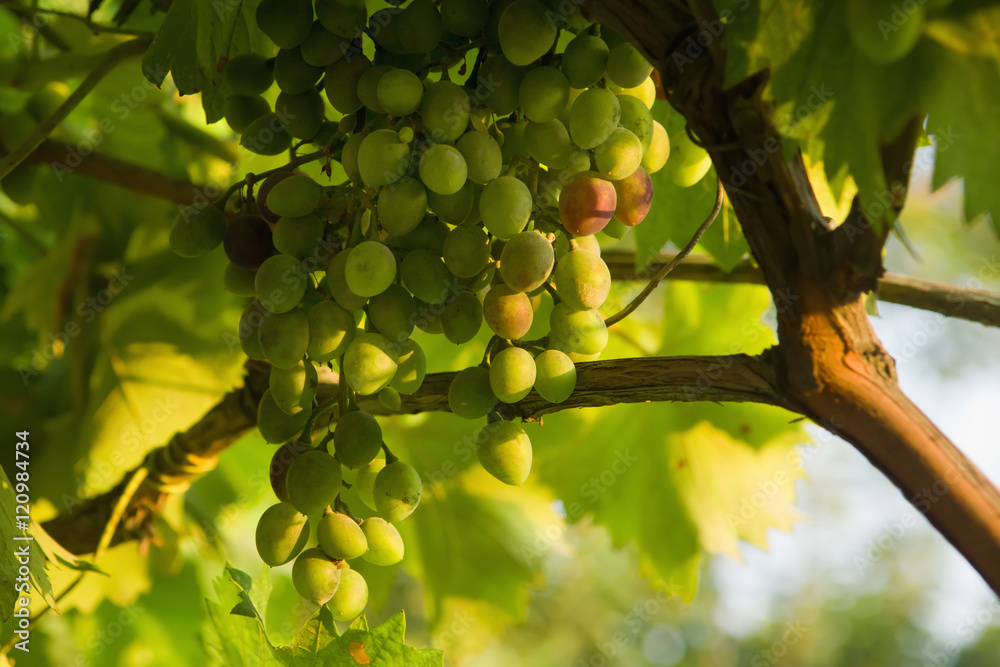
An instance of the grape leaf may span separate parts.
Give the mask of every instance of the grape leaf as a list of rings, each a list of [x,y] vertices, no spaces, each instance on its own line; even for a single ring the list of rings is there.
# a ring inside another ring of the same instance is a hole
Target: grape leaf
[[[322,634],[327,643],[314,651],[299,644],[294,651],[285,648],[277,649],[276,654],[284,665],[291,667],[319,666],[328,667],[356,667],[360,665],[370,665],[374,667],[439,667],[443,664],[443,653],[436,649],[418,650],[405,644],[405,617],[402,611],[372,629],[362,617],[340,636],[334,636],[329,632],[333,621],[323,620],[330,615],[324,606],[319,612],[316,621],[323,628]]]
[[[750,75],[775,64],[786,62],[805,37],[814,7],[797,0],[715,0],[716,10],[725,23],[725,31],[722,43],[727,55],[725,81],[727,87],[735,84]]]

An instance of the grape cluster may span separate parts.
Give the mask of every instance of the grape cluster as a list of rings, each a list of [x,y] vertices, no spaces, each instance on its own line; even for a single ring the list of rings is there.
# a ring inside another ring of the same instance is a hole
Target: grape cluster
[[[611,278],[594,234],[618,237],[645,218],[652,199],[651,173],[663,168],[672,149],[666,131],[650,114],[655,95],[650,65],[634,47],[600,27],[539,0],[417,0],[369,14],[362,0],[262,0],[256,13],[260,29],[280,48],[274,58],[252,53],[229,59],[223,74],[230,93],[224,116],[248,150],[265,156],[292,150],[294,166],[309,143],[321,157],[341,164],[349,181],[326,186],[290,167],[244,181],[237,211],[225,213],[226,202],[181,210],[171,232],[171,244],[181,256],[201,255],[221,244],[230,262],[224,277],[227,290],[253,299],[239,320],[239,341],[245,353],[274,367],[257,415],[263,439],[281,445],[272,462],[272,484],[279,503],[264,512],[257,529],[260,558],[273,567],[295,560],[292,577],[301,595],[345,620],[361,612],[368,596],[364,580],[346,564],[354,557],[389,566],[403,557],[403,544],[395,525],[419,505],[422,481],[414,468],[391,454],[376,418],[358,407],[357,397],[375,395],[391,411],[421,387],[427,368],[426,355],[411,337],[415,329],[466,345],[485,325],[493,334],[482,363],[458,372],[447,395],[451,411],[461,419],[486,420],[476,438],[482,467],[505,484],[521,485],[529,475],[533,451],[527,434],[505,408],[534,392],[556,404],[570,399],[576,384],[576,362],[602,353],[609,333],[599,309],[610,294]],[[317,402],[317,366],[336,367],[341,376],[340,416],[333,431],[314,447],[311,442],[312,419],[328,405]],[[357,471],[352,488],[376,516],[358,522],[341,496],[345,470]],[[543,292],[554,300],[547,337],[525,341]],[[316,546],[308,549],[308,515],[320,515]],[[273,106],[262,96],[274,83],[280,91]],[[374,40],[374,58],[364,55],[368,38]],[[684,176],[693,177],[686,157]]]

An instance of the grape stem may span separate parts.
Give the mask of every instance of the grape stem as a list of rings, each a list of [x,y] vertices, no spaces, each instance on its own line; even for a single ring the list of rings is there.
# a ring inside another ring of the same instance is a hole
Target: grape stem
[[[383,440],[382,445],[382,449],[385,455],[386,465],[390,464],[395,462],[399,460],[389,449],[386,443]]]
[[[724,190],[721,180],[717,179],[717,194],[715,203],[712,210],[708,216],[698,228],[688,243],[674,256],[672,260],[664,265],[636,297],[618,312],[605,320],[605,324],[609,327],[623,320],[636,310],[655,289],[658,285],[693,249],[700,239],[717,217],[721,210],[724,198]]]
[[[426,71],[438,66],[449,65],[456,57],[464,54],[473,49],[482,47],[486,45],[486,38],[480,38],[453,50],[447,55],[435,61],[430,62],[417,70],[416,73],[419,75]]]

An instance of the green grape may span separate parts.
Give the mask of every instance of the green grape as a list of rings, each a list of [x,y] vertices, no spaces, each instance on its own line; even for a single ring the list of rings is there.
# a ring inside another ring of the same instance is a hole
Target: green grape
[[[534,360],[529,352],[520,347],[509,347],[496,354],[491,363],[489,371],[490,385],[495,396],[501,401],[507,403],[514,403],[526,397],[533,387],[536,372]]]
[[[282,125],[279,117],[274,113],[267,113],[250,123],[241,137],[240,144],[249,151],[259,155],[271,156],[281,154],[291,146],[291,137]]]
[[[279,47],[287,49],[297,46],[304,41],[311,29],[313,12],[311,0],[262,0],[256,10],[256,22],[261,31]]]
[[[398,342],[398,367],[390,385],[394,389],[401,394],[409,395],[417,391],[423,383],[426,374],[427,362],[425,352],[416,342],[410,339],[406,339]]]
[[[373,297],[369,300],[367,312],[372,325],[382,334],[392,341],[397,341],[407,338],[412,334],[416,312],[416,303],[413,297],[401,286],[393,284],[380,294]]]
[[[644,154],[651,145],[653,131],[653,120],[650,110],[636,97],[630,95],[620,94],[618,98],[621,109],[620,123],[622,127],[632,133],[639,139]]]
[[[470,278],[475,276],[483,270],[490,258],[490,241],[485,231],[477,225],[459,225],[450,231],[445,239],[443,250],[443,259],[446,266],[455,276],[462,278]]]
[[[527,122],[519,122],[511,125],[505,123],[498,126],[502,131],[500,139],[502,155],[504,164],[509,164],[513,162],[518,158],[527,156],[524,137],[524,132],[527,126]]]
[[[257,190],[255,203],[260,216],[268,222],[275,223],[279,220],[280,216],[270,210],[266,205],[266,201],[271,189],[283,180],[292,176],[294,172],[286,170],[280,170],[265,178]]]
[[[400,267],[400,273],[404,286],[417,298],[429,304],[435,305],[443,303],[449,295],[455,290],[457,281],[448,270],[438,255],[428,250],[417,249],[411,251],[404,257]]]
[[[426,89],[422,98],[419,111],[426,133],[435,143],[450,143],[455,141],[465,132],[470,116],[470,100],[464,89],[451,81],[441,80],[430,84]]]
[[[373,494],[375,478],[380,470],[385,467],[386,463],[385,459],[381,458],[376,458],[365,466],[359,469],[356,478],[354,488],[358,496],[366,506],[375,511],[374,497]],[[385,521],[379,518],[378,521]],[[364,523],[362,527],[364,530]]]
[[[378,474],[375,481],[373,494],[377,511],[388,522],[395,523],[406,518],[416,509],[421,497],[422,484],[419,474],[410,464],[398,460],[386,465]]]
[[[398,133],[386,128],[374,131],[365,137],[359,148],[358,155],[358,165],[361,177],[365,187],[380,187],[394,183],[406,175],[410,161],[410,150],[408,145],[400,140]]]
[[[581,172],[574,175],[570,181],[564,186],[560,195],[559,205],[560,221],[569,232],[578,236],[587,236],[592,235],[603,229],[613,215],[618,200],[613,184],[595,172]]]
[[[530,440],[524,429],[512,422],[505,421],[489,424],[480,431],[477,437],[479,444],[477,451],[480,462],[484,469],[500,481],[513,486],[519,486],[526,480],[530,472],[532,457],[532,450]]]
[[[557,263],[570,252],[574,250],[584,250],[600,256],[601,252],[600,244],[596,236],[580,236],[572,237],[568,235],[557,235],[553,245],[555,252],[555,256]]]
[[[487,133],[474,130],[466,133],[457,140],[456,147],[462,155],[467,166],[469,180],[478,184],[487,184],[499,176],[503,163],[502,151],[496,140]]]
[[[269,467],[269,476],[272,489],[276,497],[283,503],[289,503],[286,484],[287,476],[287,469],[296,458],[306,452],[312,450],[311,445],[294,440],[289,440],[280,446],[275,452],[271,459]]]
[[[618,126],[621,115],[621,107],[618,98],[610,90],[599,88],[590,88],[579,95],[570,110],[568,129],[574,143],[579,147],[585,149],[595,148],[609,138]]]
[[[711,159],[708,153],[702,148],[693,143],[685,130],[680,130],[670,137],[669,146],[669,154],[672,158],[666,162],[666,174],[676,185],[683,188],[692,186],[701,180],[711,167]]]
[[[357,94],[364,107],[377,114],[384,115],[386,112],[379,102],[377,96],[377,87],[383,75],[393,70],[393,67],[388,65],[375,65],[364,72],[358,81]]]
[[[306,353],[308,345],[309,333],[307,316],[297,309],[279,314],[272,314],[264,319],[260,326],[260,342],[261,348],[272,365],[278,368],[290,368],[296,365]]]
[[[490,385],[490,371],[482,366],[475,366],[463,370],[456,374],[449,388],[448,399],[449,409],[457,416],[464,419],[479,419],[486,416],[496,405],[497,399]]]
[[[263,93],[270,87],[274,80],[273,63],[263,56],[255,53],[245,53],[229,59],[226,64],[223,71],[223,79],[233,93],[248,96],[259,95]]]
[[[624,225],[633,227],[641,222],[647,215],[651,206],[653,197],[653,183],[648,173],[640,166],[629,176],[624,179],[614,182],[617,199],[615,214],[615,218]]]
[[[409,126],[404,126],[398,130],[398,134],[401,142],[408,144],[412,142],[415,136],[413,129]]]
[[[339,586],[342,574],[339,565],[327,556],[321,549],[314,547],[305,550],[295,559],[292,569],[292,579],[295,589],[303,598],[317,605],[322,605],[326,603],[333,597]]]
[[[507,241],[501,253],[500,272],[505,283],[513,290],[523,292],[530,292],[544,285],[552,271],[554,264],[554,251],[549,240],[537,231],[520,232]]]
[[[300,512],[308,515],[317,514],[333,503],[341,489],[342,477],[341,464],[327,452],[319,449],[313,449],[302,454],[289,466],[286,478],[286,486],[291,504]]]
[[[349,386],[361,395],[375,394],[391,381],[397,369],[398,353],[395,346],[385,336],[375,333],[362,333],[355,336],[344,355],[343,371]]]
[[[271,315],[258,301],[254,300],[242,312],[238,328],[238,336],[242,350],[249,358],[257,360],[265,360],[266,358],[259,341],[259,329],[264,319]]]
[[[440,42],[443,32],[442,20],[439,10],[432,0],[413,0],[398,16],[398,36],[401,44],[408,53],[425,54],[430,53]]]
[[[356,323],[353,315],[338,304],[332,301],[322,301],[310,309],[307,316],[309,331],[309,340],[307,348],[307,353],[312,362],[323,363],[337,357],[344,352],[354,337],[356,330]]]
[[[399,38],[398,22],[396,18],[400,11],[397,7],[387,7],[373,13],[369,20],[369,25],[374,42],[388,53],[395,54],[404,54],[405,50]]]
[[[650,174],[657,172],[665,165],[670,154],[670,141],[665,129],[661,124],[654,120],[651,133],[650,145],[644,154],[640,165]]]
[[[305,92],[313,88],[323,74],[324,69],[307,64],[302,57],[300,49],[297,47],[292,49],[281,49],[275,59],[274,71],[275,81],[281,91],[291,95],[297,95]]]
[[[378,396],[380,404],[392,411],[399,411],[402,406],[402,398],[397,390],[390,386],[384,388],[379,392]]]
[[[566,352],[587,355],[598,354],[606,347],[608,339],[608,331],[603,319],[597,310],[574,311],[567,303],[563,302],[555,305],[550,315],[550,343],[553,348]]]
[[[309,176],[298,174],[293,174],[274,185],[267,194],[266,202],[269,210],[281,217],[300,217],[314,212],[318,206],[322,195],[321,186]]]
[[[640,140],[631,132],[623,128],[617,128],[608,139],[595,149],[595,158],[598,172],[614,181],[620,180],[632,174],[639,166],[641,162],[643,151]]]
[[[611,239],[620,240],[625,236],[629,228],[624,225],[614,217],[608,223],[601,231],[602,234]]]
[[[529,155],[540,163],[554,169],[559,169],[568,166],[571,157],[575,152],[571,142],[569,134],[559,119],[553,119],[543,123],[529,122],[524,131],[524,142],[525,148]]]
[[[618,95],[626,95],[635,97],[641,101],[648,109],[652,109],[653,105],[656,100],[656,85],[652,78],[646,78],[642,83],[635,87],[625,88],[620,88],[611,83],[607,86]]]
[[[396,260],[391,250],[378,241],[365,241],[352,248],[345,267],[345,276],[349,290],[362,297],[371,297],[381,293],[392,284],[396,276]]]
[[[325,111],[323,99],[319,93],[311,88],[301,93],[294,95],[284,92],[279,94],[275,104],[275,108],[284,128],[289,135],[298,139],[309,140],[314,138],[321,129],[325,116]]]
[[[555,287],[562,301],[573,310],[589,310],[599,308],[610,294],[611,280],[609,269],[599,255],[584,249],[577,249],[569,252],[559,261],[554,274]]]
[[[338,560],[345,560],[359,557],[368,549],[366,537],[360,527],[353,519],[342,513],[335,512],[323,516],[317,526],[317,539],[320,547],[328,557]]]
[[[875,63],[883,65],[898,61],[911,52],[923,32],[926,15],[926,10],[922,3],[913,3],[912,10],[906,5],[905,14],[901,11],[898,4],[889,0],[848,0],[846,7],[846,15],[848,30],[852,42],[862,54]],[[902,13],[904,18],[901,22],[893,20],[896,12]]]
[[[615,84],[623,88],[630,88],[638,86],[649,76],[652,71],[653,67],[635,47],[628,43],[621,43],[614,47],[610,52],[607,63],[607,78]]]
[[[576,384],[576,368],[571,358],[562,351],[551,349],[543,352],[535,358],[536,370],[535,389],[542,398],[553,403],[562,403],[571,396]]]
[[[553,45],[557,32],[556,26],[550,21],[547,7],[537,0],[515,0],[502,13],[498,28],[499,43],[506,58],[512,63],[519,66],[527,65],[541,58]]]
[[[466,182],[468,173],[465,160],[461,152],[454,147],[444,144],[432,144],[422,155],[419,162],[419,171],[420,179],[430,191],[443,195],[456,194]]]
[[[404,116],[414,113],[419,109],[423,93],[423,86],[421,80],[413,73],[407,70],[397,68],[393,68],[380,79],[377,88],[377,99],[387,115],[394,116]]]
[[[256,272],[255,283],[258,298],[269,311],[279,314],[289,312],[300,303],[308,287],[309,279],[299,260],[291,255],[278,254],[271,257],[264,261]],[[306,316],[302,315],[303,323]]]
[[[288,414],[295,414],[311,406],[318,387],[317,371],[311,361],[301,361],[290,369],[273,368],[270,373],[269,380],[269,387],[273,399],[280,409]]]
[[[183,206],[174,219],[169,234],[170,246],[174,253],[183,257],[195,257],[207,254],[222,243],[226,229],[226,221],[224,213],[214,205]]]
[[[343,466],[354,469],[368,465],[377,455],[381,448],[383,438],[381,429],[376,419],[370,413],[360,410],[356,410],[347,413],[338,420],[334,432],[334,437],[332,445],[334,449],[333,453]]]
[[[487,0],[442,0],[440,8],[443,27],[445,31],[464,37],[472,37],[479,34],[485,26],[488,15],[488,9]]]
[[[506,285],[494,285],[483,299],[484,317],[487,324],[494,333],[503,338],[513,340],[521,339],[530,328],[533,317],[533,312],[529,297],[524,292],[516,292]]]
[[[304,410],[294,415],[290,415],[281,410],[277,405],[268,389],[264,392],[258,405],[257,416],[258,429],[263,439],[267,442],[274,444],[282,443],[295,437],[303,430],[309,417],[311,411]]]
[[[480,199],[480,212],[484,225],[489,232],[501,239],[507,239],[523,230],[529,220],[532,209],[532,199],[530,191],[523,182],[512,176],[501,176],[485,186]]]
[[[347,175],[353,184],[359,187],[363,187],[363,183],[358,165],[358,157],[360,146],[367,135],[358,133],[352,135],[345,141],[341,156],[341,162]]]
[[[467,181],[458,192],[450,195],[442,195],[429,191],[427,197],[428,207],[440,220],[450,224],[459,225],[468,218],[472,211],[475,200],[475,194],[474,187],[471,181]]]
[[[522,112],[530,121],[542,123],[555,119],[561,114],[568,104],[570,95],[570,84],[564,74],[557,68],[550,66],[541,66],[530,70],[524,76],[519,87],[519,99]]]
[[[360,35],[367,21],[367,12],[364,0],[315,0],[315,10],[317,18],[326,30],[341,38],[353,38]]]
[[[231,95],[225,99],[223,112],[227,123],[234,132],[241,133],[245,132],[252,122],[271,111],[268,101],[259,95]]]
[[[439,257],[443,249],[444,239],[450,229],[445,223],[433,216],[426,215],[419,225],[412,231],[402,236],[392,237],[388,240],[394,248],[402,250],[428,250]]]
[[[352,114],[362,107],[362,103],[357,94],[358,83],[362,75],[372,64],[364,55],[357,54],[336,61],[325,69],[324,84],[324,90],[331,105],[338,111],[344,114]]]
[[[389,566],[400,562],[404,556],[404,544],[398,530],[390,523],[380,517],[372,517],[362,521],[361,528],[365,535],[369,549],[361,558],[378,566]]]
[[[343,57],[345,51],[341,47],[343,40],[338,39],[318,21],[314,21],[309,33],[300,46],[300,50],[303,60],[309,65],[325,68]]]
[[[309,257],[314,255],[318,246],[322,243],[325,227],[323,222],[317,214],[310,214],[300,217],[283,217],[276,223],[273,233],[273,243],[278,251],[287,255],[302,257]]]
[[[227,263],[224,275],[224,288],[235,295],[243,297],[256,297],[256,291],[254,283],[255,277],[255,272],[242,269],[231,263]]]
[[[609,49],[606,43],[600,37],[584,34],[576,37],[567,45],[563,53],[561,63],[563,72],[572,87],[578,89],[586,89],[596,84],[604,76],[609,56]]]
[[[307,518],[288,503],[281,502],[270,507],[260,516],[255,533],[255,540],[257,551],[262,561],[270,566],[275,567],[288,563],[302,551],[309,537],[309,527]]]
[[[428,198],[426,190],[421,182],[413,178],[404,177],[399,180],[382,188],[379,193],[378,200],[378,213],[380,226],[393,236],[399,236],[414,230],[426,214]]]
[[[487,58],[480,69],[479,78],[480,85],[477,89],[477,96],[496,116],[506,116],[513,112],[518,106],[518,91],[523,75],[523,70],[512,64],[500,53]]]
[[[369,593],[367,583],[361,574],[345,567],[341,571],[341,578],[338,588],[326,605],[334,621],[350,621],[361,615],[367,605]]]
[[[483,311],[481,303],[474,293],[462,292],[446,304],[440,318],[445,337],[453,343],[460,345],[473,339],[481,328],[483,319]]]

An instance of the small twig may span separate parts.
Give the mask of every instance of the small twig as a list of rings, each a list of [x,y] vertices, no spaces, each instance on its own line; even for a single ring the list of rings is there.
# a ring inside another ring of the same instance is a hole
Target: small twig
[[[59,10],[35,7],[27,7],[13,0],[0,0],[0,5],[14,13],[27,17],[32,17],[36,15],[46,15],[71,19],[81,22],[96,34],[101,33],[125,35],[150,38],[154,37],[154,33],[149,31],[107,26],[96,23],[84,16]]]

